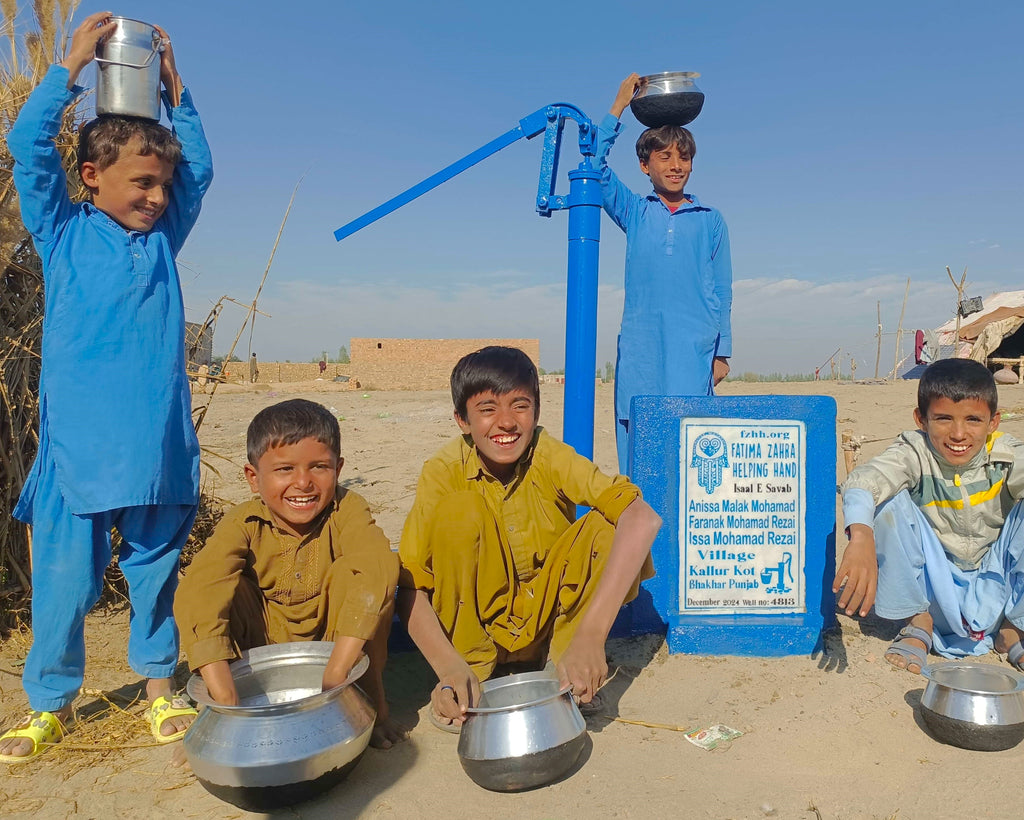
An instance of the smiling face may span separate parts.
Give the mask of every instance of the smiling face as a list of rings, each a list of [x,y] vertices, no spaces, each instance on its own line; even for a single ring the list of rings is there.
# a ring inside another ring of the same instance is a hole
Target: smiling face
[[[467,419],[462,419],[456,411],[455,419],[463,433],[471,436],[481,460],[489,472],[504,483],[508,482],[514,474],[516,464],[523,455],[532,440],[539,416],[539,408],[530,389],[518,388],[501,395],[488,391],[476,394],[467,401]]]
[[[641,170],[650,177],[655,192],[668,206],[677,206],[684,201],[684,188],[692,171],[692,159],[687,153],[681,153],[678,145],[674,144],[665,148],[652,151],[648,160],[640,162]]]
[[[260,458],[257,465],[245,464],[245,475],[253,492],[258,493],[266,504],[278,526],[285,531],[300,538],[308,534],[317,518],[334,501],[336,484],[344,460],[339,458],[330,447],[314,438],[306,437],[294,444],[285,444],[269,447]]]
[[[915,408],[914,415],[918,428],[925,432],[933,448],[945,461],[954,466],[967,465],[986,445],[988,435],[998,428],[1001,414],[991,412],[987,403],[979,399],[968,399],[954,401],[946,397],[936,397],[929,403],[926,417],[922,417],[920,410]]]
[[[111,217],[126,230],[148,232],[167,208],[174,171],[174,165],[154,154],[139,154],[137,138],[123,147],[114,163],[101,170],[92,162],[83,163],[81,169],[82,180],[91,191],[93,205]]]

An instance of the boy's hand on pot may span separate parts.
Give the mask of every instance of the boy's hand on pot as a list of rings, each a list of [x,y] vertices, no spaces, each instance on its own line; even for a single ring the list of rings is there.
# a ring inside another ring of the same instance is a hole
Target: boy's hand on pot
[[[432,707],[437,715],[459,724],[464,723],[466,709],[477,703],[480,697],[480,688],[479,681],[467,663],[463,663],[461,668],[454,669],[441,674],[438,682],[431,694]]]
[[[636,92],[640,84],[640,76],[636,73],[632,73],[623,81],[612,105],[610,111],[617,119],[629,103]]]
[[[563,689],[567,684],[572,687],[572,694],[582,703],[590,702],[607,677],[608,668],[603,640],[588,640],[577,634],[555,666]]]
[[[112,19],[112,12],[106,11],[91,14],[74,30],[70,47],[62,64],[70,72],[69,88],[74,85],[80,71],[94,59],[97,46],[102,39],[114,31],[116,24]]]
[[[175,106],[180,103],[180,95],[183,85],[176,68],[176,64],[169,34],[160,25],[152,24],[162,40],[160,56],[160,72],[161,80],[168,92]]]

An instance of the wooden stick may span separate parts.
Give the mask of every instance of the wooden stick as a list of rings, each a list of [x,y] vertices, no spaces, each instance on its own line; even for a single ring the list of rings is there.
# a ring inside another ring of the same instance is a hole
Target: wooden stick
[[[644,721],[627,719],[615,716],[612,720],[618,722],[650,728],[661,729],[685,733],[693,730],[691,728],[675,725],[656,723]]]
[[[877,342],[876,363],[875,367],[874,378],[878,380],[881,347],[882,331],[882,327],[880,309],[880,300],[877,303],[878,316],[877,333],[876,332]]]
[[[905,293],[896,335],[896,345],[894,363],[894,367],[891,379],[895,380],[899,366],[899,358],[902,328],[902,322],[904,317],[911,279],[908,277]]]
[[[249,306],[246,316],[228,352],[224,358],[224,369],[230,362],[236,346],[250,320],[254,320],[257,302],[268,275],[296,195],[305,175],[304,173],[294,188],[283,218],[262,278],[254,298]],[[219,383],[215,381],[210,395],[210,399],[202,409],[196,414],[195,427],[198,432],[205,417],[206,411],[212,401]]]

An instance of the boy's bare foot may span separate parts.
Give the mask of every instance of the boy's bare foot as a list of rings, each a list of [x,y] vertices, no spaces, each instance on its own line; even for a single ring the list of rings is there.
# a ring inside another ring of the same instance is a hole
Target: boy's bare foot
[[[1015,649],[1024,639],[1024,632],[1005,619],[1004,619],[995,637],[994,647],[997,652],[1008,655],[1007,661],[1018,670],[1024,672],[1024,649]]]
[[[388,749],[397,743],[404,741],[406,738],[406,730],[394,722],[388,717],[378,718],[373,728],[369,745],[374,748],[384,749]]]
[[[908,623],[889,647],[884,657],[894,667],[918,674],[926,663],[927,654],[931,649],[932,642],[931,637],[933,626],[933,617],[927,612],[913,616]]]
[[[162,720],[158,732],[165,737],[170,737],[184,733],[195,719],[197,713],[193,711],[188,714],[175,715],[169,716]],[[170,678],[147,680],[146,689],[147,700],[152,703],[161,697],[171,700],[174,696],[173,685],[174,681]]]
[[[27,758],[37,753],[36,744],[31,737],[4,737],[0,742],[0,756],[18,758],[23,757]],[[70,705],[51,713],[59,720],[62,725],[66,726],[72,715],[72,706]],[[33,711],[18,725],[10,727],[10,730],[28,729],[39,713]]]

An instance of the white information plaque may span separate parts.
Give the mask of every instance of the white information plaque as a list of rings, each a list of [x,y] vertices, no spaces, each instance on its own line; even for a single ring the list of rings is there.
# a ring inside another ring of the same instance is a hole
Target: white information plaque
[[[753,612],[801,613],[806,611],[804,582],[806,437],[805,423],[793,420],[750,420],[730,418],[683,418],[680,431],[679,582],[679,611],[718,614]]]

